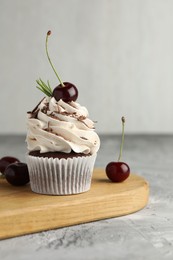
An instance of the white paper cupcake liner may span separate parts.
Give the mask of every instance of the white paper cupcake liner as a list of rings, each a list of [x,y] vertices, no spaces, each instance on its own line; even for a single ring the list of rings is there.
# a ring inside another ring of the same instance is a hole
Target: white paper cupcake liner
[[[87,156],[70,158],[66,159],[50,158],[37,157],[28,155],[27,157],[27,161],[30,179],[30,183],[32,191],[38,193],[42,194],[57,195],[64,195],[75,194],[85,192],[90,189],[92,176],[95,160],[97,155],[96,154],[89,156]]]

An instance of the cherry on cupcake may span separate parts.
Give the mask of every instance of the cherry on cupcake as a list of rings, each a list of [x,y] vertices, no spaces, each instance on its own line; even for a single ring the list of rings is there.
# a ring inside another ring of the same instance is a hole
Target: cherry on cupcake
[[[121,142],[120,151],[119,155],[118,160],[117,162],[112,162],[108,163],[105,170],[106,172],[107,177],[113,182],[122,182],[128,178],[130,174],[130,167],[125,162],[121,162],[120,160],[122,155],[123,146],[124,142],[124,130],[125,118],[123,117],[121,118],[122,122],[122,138]]]
[[[53,91],[52,90],[48,81],[47,86],[41,79],[36,81],[39,86],[36,87],[41,90],[43,92],[48,96],[54,97],[57,100],[55,101],[59,101],[61,99],[65,102],[67,102],[76,101],[78,97],[78,90],[75,85],[69,82],[62,82],[62,81],[53,64],[50,58],[48,50],[48,38],[51,34],[51,33],[50,29],[47,33],[46,40],[46,54],[49,62],[54,72],[57,77],[60,84],[56,87],[55,87]]]
[[[78,91],[76,87],[76,86],[71,83],[67,82],[63,82],[63,86],[64,84],[63,88],[61,84],[60,84],[56,87],[54,88],[52,96],[57,100],[55,101],[59,101],[61,99],[65,102],[76,101],[76,100],[78,96]]]
[[[9,164],[17,162],[18,162],[20,161],[16,158],[11,156],[4,156],[6,157],[2,157],[0,160],[0,171],[3,175],[5,171],[5,170]]]
[[[12,185],[17,186],[21,186],[27,184],[29,181],[29,174],[27,164],[19,162],[15,162],[17,163],[13,163],[9,164],[5,170],[4,174],[7,181]]]

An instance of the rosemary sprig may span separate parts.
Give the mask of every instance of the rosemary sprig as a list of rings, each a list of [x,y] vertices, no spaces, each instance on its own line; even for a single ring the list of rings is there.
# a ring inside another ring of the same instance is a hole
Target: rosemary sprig
[[[37,79],[36,81],[38,85],[39,86],[35,86],[40,90],[46,95],[50,97],[50,95],[51,97],[53,92],[50,86],[49,80],[48,82],[47,80],[47,85],[42,79],[41,81],[41,77],[38,81]]]

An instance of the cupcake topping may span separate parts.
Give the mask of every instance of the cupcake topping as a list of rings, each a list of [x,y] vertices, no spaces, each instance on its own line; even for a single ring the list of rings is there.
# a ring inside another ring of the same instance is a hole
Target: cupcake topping
[[[57,151],[62,152],[69,153],[73,151],[77,153],[92,154],[97,152],[100,145],[100,141],[98,136],[94,130],[94,122],[88,118],[88,112],[86,108],[77,103],[73,101],[67,103],[62,100],[56,101],[54,97],[45,97],[40,103],[32,112],[28,112],[28,132],[26,141],[27,141],[29,151],[40,150],[41,153],[53,151]]]

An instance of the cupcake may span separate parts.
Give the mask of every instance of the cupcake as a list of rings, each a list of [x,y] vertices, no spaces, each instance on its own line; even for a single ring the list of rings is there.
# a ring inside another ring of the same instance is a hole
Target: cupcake
[[[28,112],[27,125],[27,135],[26,139],[28,151],[27,157],[27,161],[30,179],[31,188],[33,192],[52,195],[61,195],[76,194],[88,191],[90,189],[93,170],[97,154],[100,144],[100,140],[96,132],[95,133],[94,123],[88,116],[88,110],[83,106],[76,102],[78,95],[78,90],[72,83],[66,82],[62,82],[53,65],[50,59],[47,46],[49,36],[52,32],[48,31],[46,38],[46,52],[50,63],[60,83],[53,91],[48,81],[47,84],[41,80],[37,80],[38,88],[46,94],[46,95],[36,107],[30,112]]]

